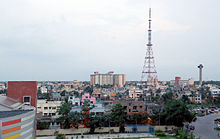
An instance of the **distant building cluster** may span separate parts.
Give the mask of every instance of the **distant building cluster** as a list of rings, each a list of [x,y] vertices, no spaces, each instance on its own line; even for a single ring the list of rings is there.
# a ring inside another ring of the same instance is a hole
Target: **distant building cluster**
[[[191,78],[187,80],[181,80],[181,77],[175,77],[175,80],[170,80],[170,85],[175,86],[173,85],[178,85],[182,87],[187,86],[193,86],[194,84],[194,80],[195,79]]]
[[[126,81],[126,75],[124,74],[114,74],[114,72],[109,72],[106,74],[101,74],[98,72],[94,72],[94,74],[91,74],[90,77],[90,84],[93,85],[112,85],[120,87],[123,87],[125,85]]]

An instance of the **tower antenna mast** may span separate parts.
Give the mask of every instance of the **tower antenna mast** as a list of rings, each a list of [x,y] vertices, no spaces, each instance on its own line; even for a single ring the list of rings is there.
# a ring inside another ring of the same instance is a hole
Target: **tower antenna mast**
[[[146,44],[147,48],[146,54],[144,62],[143,70],[142,71],[141,82],[144,83],[146,82],[149,88],[150,87],[155,87],[157,85],[158,81],[157,77],[157,73],[154,59],[151,38],[152,40],[151,34],[152,30],[151,29],[151,8],[149,8],[149,17],[148,24],[149,22],[148,35],[148,43]]]

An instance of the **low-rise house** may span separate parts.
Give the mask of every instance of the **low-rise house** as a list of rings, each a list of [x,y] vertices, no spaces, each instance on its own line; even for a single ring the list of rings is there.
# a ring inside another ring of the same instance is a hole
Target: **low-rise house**
[[[146,107],[144,101],[140,101],[126,100],[122,100],[118,101],[115,101],[113,102],[113,106],[117,104],[118,103],[119,103],[123,106],[126,111],[128,115],[133,115],[131,114],[142,112],[146,112],[145,109],[146,111]]]
[[[132,88],[129,90],[129,97],[132,98],[140,98],[143,94],[143,90]]]
[[[59,106],[61,106],[61,101],[48,101],[44,99],[42,100],[37,100],[37,113],[42,113],[43,116],[49,116],[55,118],[59,117],[58,116],[57,111]]]
[[[82,99],[81,103],[82,101],[82,105],[85,100],[90,100],[88,101],[92,104],[95,104],[96,102],[96,98],[89,95],[91,94],[88,93],[84,93],[86,94],[82,95]]]
[[[68,102],[70,102],[74,105],[76,106],[80,106],[81,104],[80,103],[80,99],[75,97],[76,96],[69,96],[68,98]]]
[[[215,87],[214,87],[210,88],[210,89],[212,97],[217,98],[215,97],[220,97],[220,89]]]
[[[192,103],[193,102],[198,103],[202,103],[202,96],[200,92],[195,92],[193,95]]]
[[[95,115],[103,115],[105,113],[105,109],[101,103],[96,103],[95,105],[94,103],[94,108],[92,108],[89,112]],[[72,107],[72,110],[69,112],[81,112],[82,110],[82,106],[75,106],[77,107]]]

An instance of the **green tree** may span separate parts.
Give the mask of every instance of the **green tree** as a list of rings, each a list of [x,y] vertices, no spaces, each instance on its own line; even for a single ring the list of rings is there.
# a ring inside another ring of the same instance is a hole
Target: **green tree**
[[[146,113],[137,113],[133,115],[132,115],[130,119],[130,122],[133,124],[143,124],[147,123],[148,119],[148,117]]]
[[[78,91],[74,91],[74,95],[77,97],[79,97],[79,92]]]
[[[37,128],[38,130],[49,129],[50,123],[48,122],[43,122],[37,121]]]
[[[120,126],[120,127],[119,131],[122,132],[126,131],[125,130],[125,124],[127,117],[127,113],[126,113],[124,108],[123,107],[120,103],[117,103],[116,105],[112,107],[111,112],[111,118],[114,123],[119,126]]]
[[[196,114],[193,114],[189,111],[187,107],[184,103],[183,101],[179,100],[172,100],[167,103],[166,104],[163,110],[160,115],[161,119],[160,118],[161,124],[163,120],[164,124],[179,126],[183,126],[183,122],[189,122],[189,123],[194,119],[195,115]]]
[[[84,93],[85,92],[91,93],[89,94],[91,95],[93,91],[93,86],[88,86],[84,89]]]
[[[63,90],[60,94],[61,96],[65,96],[66,92],[66,90]]]
[[[66,139],[65,135],[61,134],[58,134],[56,137],[56,139]]]
[[[166,103],[172,100],[173,94],[171,91],[162,95],[162,99],[163,103]]]
[[[90,128],[90,133],[93,134],[95,130],[95,128],[99,127],[100,122],[101,124],[100,117],[96,116],[94,113],[90,113],[90,110],[94,108],[94,105],[90,105],[89,102],[90,101],[84,101],[82,108],[81,119],[85,120],[84,121],[84,124],[88,127]]]
[[[61,127],[62,128],[66,129],[70,128],[70,123],[71,125],[70,118],[69,116],[68,116],[70,112],[70,111],[72,108],[72,104],[70,103],[62,103],[60,107],[58,109],[58,111],[57,111],[60,116],[61,117],[57,118],[57,122],[60,123]]]
[[[190,104],[190,100],[187,95],[182,95],[182,98],[181,99],[184,103],[189,104]]]
[[[80,113],[76,112],[71,112],[68,114],[68,118],[71,126],[77,128],[79,127],[80,119],[81,118],[80,115],[81,117]]]
[[[101,127],[104,121],[104,116],[101,115],[97,116],[99,115],[90,114],[89,123],[88,122],[90,129],[90,133],[93,134],[94,133],[96,128]]]

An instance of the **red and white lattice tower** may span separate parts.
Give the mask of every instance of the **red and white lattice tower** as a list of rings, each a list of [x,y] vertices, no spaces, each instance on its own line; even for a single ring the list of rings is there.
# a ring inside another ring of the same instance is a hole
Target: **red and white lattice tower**
[[[149,9],[149,20],[148,20],[149,22],[148,37],[147,51],[146,54],[143,68],[142,73],[141,79],[142,83],[148,83],[146,84],[150,87],[155,87],[157,85],[158,81],[157,77],[157,73],[154,59],[152,47],[151,38],[151,9]]]

